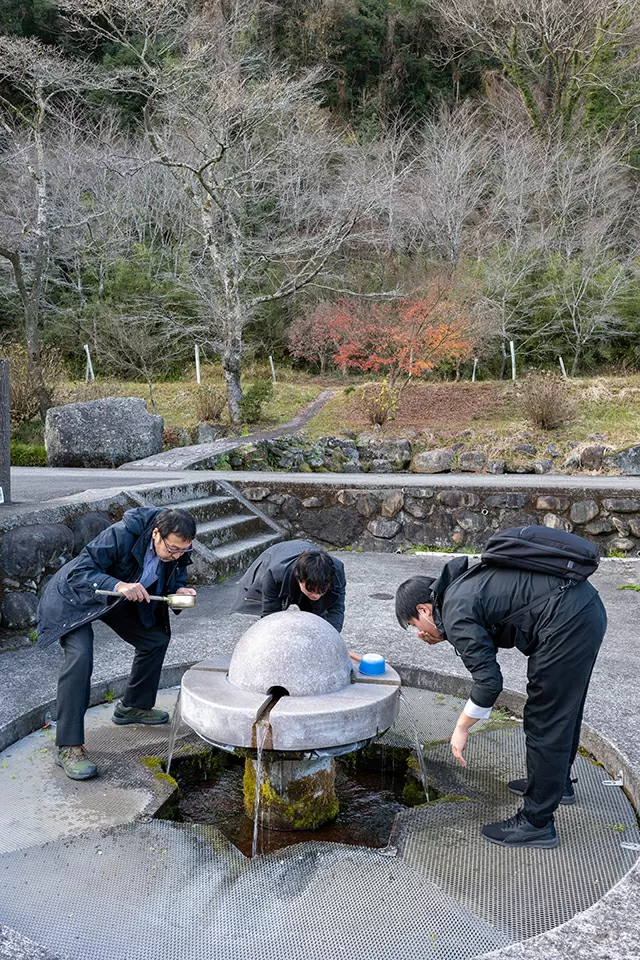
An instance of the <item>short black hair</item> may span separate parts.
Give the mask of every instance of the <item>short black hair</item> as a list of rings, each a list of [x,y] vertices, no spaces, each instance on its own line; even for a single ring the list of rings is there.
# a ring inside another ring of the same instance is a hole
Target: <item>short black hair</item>
[[[165,538],[172,534],[174,534],[183,540],[192,542],[195,537],[196,531],[196,522],[193,517],[188,511],[178,508],[166,508],[161,511],[156,518],[155,525],[161,537]]]
[[[335,574],[335,567],[332,559],[327,552],[319,550],[306,550],[300,554],[293,569],[293,575],[299,583],[304,582],[307,589],[314,593],[325,594],[332,585]]]
[[[397,589],[395,600],[396,617],[401,627],[406,630],[410,620],[417,617],[417,604],[433,603],[431,587],[436,578],[421,576],[415,576],[403,582]]]

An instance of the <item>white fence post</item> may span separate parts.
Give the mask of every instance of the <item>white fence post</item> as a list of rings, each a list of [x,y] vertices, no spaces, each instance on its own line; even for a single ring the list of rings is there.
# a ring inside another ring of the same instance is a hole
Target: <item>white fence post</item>
[[[88,382],[90,380],[95,381],[95,376],[92,364],[90,352],[88,344],[84,344],[84,349],[86,354],[87,360],[85,372],[85,382]]]
[[[563,360],[564,359],[560,356],[558,357],[562,376],[565,380],[567,377],[565,366]]]
[[[198,344],[195,344],[195,355],[196,377],[197,382],[200,386],[201,382],[200,361],[199,346]]]
[[[275,367],[272,356],[270,355],[269,354],[269,359],[271,370],[272,379],[273,383],[277,383]]]
[[[516,365],[515,354],[514,341],[511,340],[510,343],[511,362],[512,368],[512,380],[515,381],[516,379]]]
[[[476,373],[478,362],[478,358],[474,358],[473,361],[472,382],[475,382],[476,378]]]

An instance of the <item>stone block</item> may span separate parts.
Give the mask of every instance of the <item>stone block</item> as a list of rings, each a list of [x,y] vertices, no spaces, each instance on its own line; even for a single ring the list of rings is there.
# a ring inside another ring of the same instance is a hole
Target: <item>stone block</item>
[[[379,504],[375,496],[370,494],[366,494],[357,498],[356,507],[357,512],[363,517],[370,518],[378,512]]]
[[[145,401],[140,398],[123,397],[102,399],[53,407],[47,413],[45,424],[45,444],[49,466],[60,467],[115,467],[130,461],[147,458],[162,451],[163,418],[148,413]]]
[[[389,519],[393,518],[403,509],[405,497],[403,493],[400,489],[389,494],[382,502],[380,509],[381,516]]]
[[[611,521],[622,538],[623,537],[628,538],[631,531],[629,522],[622,518],[614,516],[612,516]]]
[[[38,579],[46,569],[56,570],[72,557],[74,540],[73,532],[62,524],[33,524],[10,530],[0,539],[0,567],[9,576]]]
[[[608,468],[618,470],[621,474],[631,476],[640,476],[640,445],[634,445],[607,456],[604,459],[605,464]]]
[[[535,460],[533,464],[534,472],[537,474],[546,474],[552,471],[553,465],[553,461],[550,459],[546,459],[542,460]]]
[[[605,449],[604,445],[591,445],[584,448],[580,453],[580,465],[583,469],[595,471],[601,469],[603,464],[603,457]]]
[[[383,459],[374,459],[369,462],[369,468],[371,473],[380,474],[387,474],[393,472],[393,467],[390,461]]]
[[[537,452],[537,448],[535,445],[527,443],[519,443],[515,444],[513,448],[515,453],[519,453],[534,456]]]
[[[196,432],[197,444],[201,444],[213,442],[226,434],[223,428],[205,422],[197,425]]]
[[[393,469],[399,470],[406,468],[411,459],[412,449],[409,440],[400,438],[391,438],[385,439],[374,437],[370,435],[361,435],[357,442],[357,447],[360,458],[366,461],[384,460],[389,461]]]
[[[599,535],[611,533],[614,529],[614,527],[610,520],[606,519],[600,519],[589,523],[585,527],[585,532],[591,535],[597,536]]]
[[[587,523],[595,518],[599,512],[599,505],[594,499],[578,501],[571,506],[570,516],[572,521],[577,524],[582,524]]]
[[[429,514],[429,508],[425,507],[420,501],[413,498],[408,495],[405,499],[404,509],[407,514],[416,519],[425,519]]]
[[[629,538],[622,537],[613,539],[609,544],[610,549],[628,552],[636,546],[635,541]]]
[[[570,521],[565,518],[556,515],[552,513],[547,513],[543,519],[543,524],[548,527],[553,529],[562,530],[566,532],[572,532],[573,526]]]
[[[469,507],[476,506],[479,502],[479,497],[475,494],[467,491],[457,490],[451,491],[444,491],[437,495],[437,500],[445,506],[450,508]]]
[[[505,493],[490,495],[485,498],[485,502],[489,507],[504,508],[520,508],[525,506],[529,503],[530,497],[529,493],[506,492]]]
[[[410,468],[410,472],[426,474],[447,472],[451,470],[453,455],[450,450],[439,449],[437,450],[424,451],[415,455],[411,461]]]
[[[353,506],[356,502],[358,498],[356,492],[346,489],[342,489],[336,495],[336,501],[344,506]]]
[[[308,509],[319,508],[323,506],[324,502],[321,498],[317,497],[310,497],[302,500],[302,507]]]
[[[569,499],[570,498],[550,495],[548,496],[541,496],[536,499],[536,509],[563,513],[568,510],[570,502]]]
[[[482,532],[487,527],[487,518],[480,513],[464,509],[455,510],[455,519],[460,528],[465,532],[474,534]]]
[[[305,533],[313,540],[321,540],[334,546],[341,547],[352,545],[357,541],[364,528],[364,519],[355,507],[336,507],[326,507],[306,512],[302,521]]]
[[[373,536],[377,538],[390,540],[398,534],[402,528],[402,524],[395,520],[376,519],[369,522],[367,529]]]
[[[488,460],[486,466],[486,472],[490,474],[497,475],[504,474],[505,470],[505,459],[496,459],[494,460]]]
[[[259,487],[248,488],[243,491],[243,495],[249,500],[254,502],[258,502],[267,498],[271,492],[269,488],[257,486]]]
[[[474,472],[478,473],[483,471],[486,464],[487,459],[484,454],[477,452],[465,452],[460,454],[459,461],[459,470],[463,472]]]
[[[358,461],[352,460],[343,462],[342,472],[347,473],[361,473],[362,471],[361,467]]]
[[[640,512],[640,499],[630,498],[607,498],[602,501],[603,508],[608,512],[629,513]]]
[[[413,498],[424,499],[429,499],[433,498],[434,494],[434,487],[415,487],[411,486],[411,495]]]
[[[26,592],[8,592],[3,596],[1,608],[2,625],[8,629],[24,629],[34,626],[37,621],[38,598],[34,593]]]
[[[73,553],[75,557],[83,548],[87,544],[93,540],[100,533],[113,523],[109,515],[101,511],[94,511],[83,515],[76,520],[72,528],[73,534]]]

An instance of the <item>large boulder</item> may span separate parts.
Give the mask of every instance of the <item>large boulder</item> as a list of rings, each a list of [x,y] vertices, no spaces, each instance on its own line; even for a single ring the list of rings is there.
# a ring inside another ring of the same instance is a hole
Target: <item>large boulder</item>
[[[640,476],[640,445],[635,445],[624,449],[614,454],[609,455],[604,458],[606,466],[610,469],[618,470],[622,475],[633,476]]]
[[[9,530],[0,539],[0,567],[8,577],[36,580],[47,570],[56,570],[72,557],[74,538],[72,531],[63,524],[31,524]]]
[[[388,461],[394,471],[404,470],[409,464],[412,454],[411,444],[408,439],[398,438],[380,438],[370,435],[363,435],[358,438],[357,446],[361,460],[365,462]],[[387,472],[385,471],[375,470],[374,472]]]
[[[38,598],[34,593],[26,592],[9,592],[4,595],[1,606],[1,613],[2,625],[8,629],[22,629],[34,626],[37,621]]]
[[[162,417],[148,414],[144,399],[127,397],[123,398],[108,398],[53,407],[47,413],[45,427],[45,443],[49,465],[57,467],[116,467],[127,462],[146,458],[162,451],[163,422]]]
[[[74,541],[73,550],[74,556],[80,553],[84,546],[90,542],[113,523],[108,514],[102,511],[93,511],[79,517],[73,525],[73,533]]]
[[[451,470],[453,455],[450,450],[440,449],[421,452],[416,454],[411,461],[410,468],[411,472],[428,474],[435,473],[447,472]]]

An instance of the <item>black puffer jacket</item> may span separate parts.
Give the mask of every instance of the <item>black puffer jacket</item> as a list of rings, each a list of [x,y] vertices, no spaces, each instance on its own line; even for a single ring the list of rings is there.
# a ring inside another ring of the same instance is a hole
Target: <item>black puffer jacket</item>
[[[441,633],[453,646],[473,678],[471,700],[480,707],[491,707],[502,690],[503,679],[496,655],[498,647],[515,647],[529,656],[552,632],[571,629],[570,622],[598,593],[588,581],[573,583],[562,578],[535,572],[479,564],[469,569],[467,557],[456,557],[445,565],[440,576],[432,585],[433,619]],[[515,614],[514,620],[507,624],[503,622]]]
[[[114,590],[118,582],[137,582],[142,574],[144,559],[160,508],[134,508],[126,512],[122,520],[110,526],[85,546],[78,556],[64,565],[47,584],[38,609],[38,643],[41,647],[50,645],[75,628],[100,618],[112,607],[124,601],[95,595],[95,589]],[[157,596],[172,593],[186,584],[186,567],[192,562],[188,554],[175,561],[161,562],[158,569],[159,579],[153,591]],[[164,626],[169,634],[168,611],[165,604],[160,604]]]

